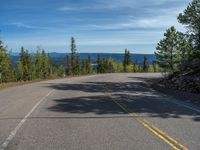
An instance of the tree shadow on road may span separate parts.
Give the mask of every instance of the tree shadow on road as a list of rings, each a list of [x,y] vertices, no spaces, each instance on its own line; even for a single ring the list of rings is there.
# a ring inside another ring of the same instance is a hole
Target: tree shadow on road
[[[143,85],[146,86],[150,87],[159,91],[165,94],[167,94],[174,97],[174,98],[179,99],[182,101],[186,102],[187,103],[191,103],[199,107],[200,107],[200,94],[188,92],[186,91],[177,90],[175,87],[175,89],[166,87],[165,86],[161,81],[162,81],[162,78],[154,78],[148,77],[150,78],[138,77],[129,77],[129,79],[138,80],[140,80],[145,81]]]
[[[142,92],[146,91],[143,87],[142,88],[143,84],[142,82],[127,82],[123,83],[115,82],[85,82],[81,83],[76,83],[72,84],[68,83],[63,83],[57,84],[53,83],[47,84],[47,87],[50,87],[57,90],[62,90],[66,91],[68,90],[77,91],[90,92],[88,93],[95,92],[109,92],[107,91],[114,92]]]
[[[113,103],[108,97],[104,96],[89,96],[87,97],[79,97],[60,99],[55,99],[54,102],[56,102],[56,105],[49,108],[47,109],[49,110],[59,112],[65,112],[78,114],[91,113],[100,115],[103,114],[126,114],[123,110],[119,109],[120,108],[116,105],[113,105]]]
[[[150,117],[158,118],[173,118],[177,119],[185,117],[190,117],[194,121],[200,121],[200,113],[193,111],[168,101],[173,101],[173,98],[171,99],[167,96],[157,92],[149,89],[143,86],[143,82],[136,82],[87,82],[76,84],[64,84],[66,83],[58,84],[50,84],[47,86],[57,90],[66,91],[70,91],[75,93],[79,91],[89,93],[97,93],[97,96],[92,96],[88,94],[90,96],[76,96],[68,98],[58,99],[54,99],[55,105],[49,108],[47,110],[58,112],[68,113],[75,114],[82,114],[89,113],[97,115],[110,114],[128,114],[123,111],[120,107],[115,104],[112,98],[116,100],[120,103],[126,106],[129,111],[142,115]],[[112,97],[106,96],[98,95],[99,92],[104,93],[108,92],[112,93]]]

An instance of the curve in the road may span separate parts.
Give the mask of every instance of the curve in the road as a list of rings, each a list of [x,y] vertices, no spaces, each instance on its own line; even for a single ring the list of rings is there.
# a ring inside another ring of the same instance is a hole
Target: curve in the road
[[[173,138],[168,135],[161,130],[156,127],[151,123],[145,119],[139,116],[138,114],[134,113],[127,108],[124,104],[122,104],[116,100],[116,99],[112,97],[112,93],[108,92],[106,93],[105,94],[105,95],[110,97],[114,103],[120,107],[120,108],[131,116],[133,117],[139,122],[147,129],[153,133],[162,140],[170,146],[175,150],[188,150],[188,148],[182,144],[177,141]]]

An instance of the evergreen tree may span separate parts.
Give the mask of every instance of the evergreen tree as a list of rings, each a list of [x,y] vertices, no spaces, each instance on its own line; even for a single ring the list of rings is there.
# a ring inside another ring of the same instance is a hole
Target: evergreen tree
[[[152,62],[153,72],[157,72],[157,65],[155,61]]]
[[[73,70],[73,74],[76,75],[80,75],[81,73],[81,61],[79,57],[80,56],[76,56],[75,58],[75,62]]]
[[[147,58],[148,57],[144,56],[143,61],[143,72],[147,72],[148,70],[148,65]]]
[[[55,78],[65,77],[65,70],[62,65],[60,65],[56,64],[54,68],[53,66],[53,73]]]
[[[30,54],[29,55],[28,50],[25,50],[23,46],[21,49],[20,58],[20,62],[19,67],[20,75],[21,75],[20,79],[25,81],[33,79],[32,78],[31,74],[32,75],[31,71],[32,67],[32,62]]]
[[[52,73],[53,69],[52,64],[52,60],[49,54],[47,56],[47,60],[48,68],[47,66],[48,70],[48,75],[51,79],[52,77],[53,71]]]
[[[66,57],[67,65],[67,75],[72,75],[72,71],[71,60],[70,56],[67,55]]]
[[[73,74],[77,74],[77,66],[76,62],[78,62],[76,54],[77,49],[76,46],[74,37],[72,37],[71,40],[71,60],[72,72]]]
[[[44,50],[42,50],[41,60],[42,60],[41,68],[42,70],[42,77],[43,79],[47,79],[49,75],[48,68],[48,61],[47,56]]]
[[[81,74],[84,74],[82,75],[87,74],[87,61],[86,60],[82,60],[81,67]]]
[[[130,50],[129,52],[126,48],[125,51],[123,64],[124,66],[124,72],[127,72],[128,70],[128,68],[131,64],[131,57]]]
[[[138,66],[137,59],[133,64],[133,71],[134,73],[138,71]]]
[[[125,50],[124,59],[123,66],[124,64],[124,72],[128,71],[127,70],[127,56],[128,52],[126,48]]]
[[[42,64],[41,51],[40,53],[41,50],[39,46],[37,49],[37,51],[35,57],[35,69],[36,77],[37,79],[41,79],[43,77],[42,68]]]
[[[177,44],[178,44],[177,48],[178,64],[178,68],[179,72],[185,72],[190,71],[192,65],[191,62],[193,61],[192,52],[193,47],[192,44],[192,40],[186,35],[180,32],[178,34],[178,39]]]
[[[102,62],[101,64],[102,60],[101,57],[98,53],[97,58],[97,73],[101,73],[102,67]]]
[[[117,71],[115,70],[114,69],[114,62],[111,56],[110,56],[108,60],[107,61],[107,68],[106,66],[107,70],[106,72],[108,73],[112,73]]]
[[[188,31],[186,32],[190,38],[192,42],[193,47],[189,57],[190,62],[188,62],[190,67],[190,69],[194,70],[198,70],[200,71],[200,35],[200,0],[193,0],[189,5],[184,11],[184,12],[179,14],[178,19],[178,21],[187,27]]]
[[[128,66],[131,65],[131,55],[130,51],[127,51],[127,64]]]
[[[8,54],[7,51],[6,47],[3,46],[3,43],[0,39],[0,83],[3,82],[8,82],[10,79],[10,59]]]
[[[157,49],[157,52],[155,52],[156,57],[157,61],[157,62],[161,68],[162,68],[166,71],[169,71],[173,73],[175,72],[177,68],[176,67],[178,62],[177,61],[177,40],[178,34],[175,28],[172,26],[171,28],[167,29],[166,33],[164,34],[164,38],[159,42],[156,49]]]
[[[87,74],[89,74],[93,73],[92,60],[90,56],[88,56],[88,58],[86,62],[86,68],[87,72],[86,70]]]

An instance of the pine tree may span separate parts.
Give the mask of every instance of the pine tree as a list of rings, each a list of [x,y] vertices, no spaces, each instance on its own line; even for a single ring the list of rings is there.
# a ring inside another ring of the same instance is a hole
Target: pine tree
[[[200,72],[200,36],[200,0],[193,0],[189,5],[184,11],[184,12],[179,14],[178,19],[179,22],[186,26],[188,30],[186,33],[190,38],[191,39],[193,48],[190,49],[192,50],[189,57],[188,67],[189,65],[190,67],[190,69],[195,71],[195,70]]]
[[[82,60],[81,63],[81,74],[84,74],[82,75],[87,74],[87,64],[86,60]]]
[[[77,74],[77,63],[76,65],[77,59],[76,52],[77,50],[74,37],[72,37],[71,40],[71,60],[72,72],[73,74]]]
[[[124,64],[124,72],[128,71],[127,70],[127,65],[128,61],[127,60],[127,56],[128,52],[126,48],[125,50],[124,59],[123,66]]]
[[[110,56],[108,60],[107,61],[107,65],[106,63],[107,67],[106,66],[107,70],[106,72],[109,73],[111,73],[115,72],[114,67],[114,61],[111,56]]]
[[[87,72],[86,70],[87,74],[91,74],[93,71],[92,64],[92,60],[89,54],[87,61],[86,62],[86,68]]]
[[[37,51],[35,57],[35,66],[36,78],[38,79],[42,79],[43,75],[42,74],[42,64],[41,51],[40,53],[41,50],[39,46],[37,49]]]
[[[128,68],[131,64],[131,55],[129,50],[125,49],[124,59],[123,64],[124,68],[124,72],[127,72],[128,70]]]
[[[138,71],[138,64],[136,59],[135,62],[133,64],[133,71],[134,73]]]
[[[52,73],[53,69],[52,64],[52,60],[49,54],[48,53],[47,57],[48,71],[48,75],[51,79],[52,77],[53,71]]]
[[[129,50],[127,52],[127,66],[131,65],[131,54]]]
[[[49,74],[48,71],[48,61],[47,56],[44,50],[42,50],[41,60],[42,60],[41,68],[42,70],[42,77],[43,79],[47,79]]]
[[[177,43],[178,43],[177,49],[177,53],[178,59],[177,57],[178,63],[178,67],[177,65],[179,72],[185,72],[190,71],[192,64],[191,62],[193,61],[192,52],[193,48],[192,44],[192,40],[190,38],[189,39],[187,35],[180,32],[178,32],[178,39]]]
[[[162,68],[166,71],[169,71],[173,73],[176,71],[177,71],[177,52],[177,40],[178,34],[175,28],[172,26],[171,28],[167,29],[166,34],[165,32],[164,37],[158,44],[156,49],[158,51],[156,52],[155,53],[156,56],[157,62],[161,68]]]
[[[72,75],[72,71],[71,60],[70,56],[67,55],[66,57],[67,67],[67,75]]]
[[[78,55],[77,57],[76,55],[75,60],[73,71],[73,74],[76,75],[80,75],[81,73],[81,61]]]
[[[30,54],[29,55],[28,50],[25,50],[24,47],[21,47],[20,60],[19,68],[20,74],[21,75],[20,79],[25,81],[33,79],[32,78],[32,75],[31,77],[32,71],[31,73],[32,66],[32,62]]]
[[[0,83],[3,82],[8,82],[10,79],[10,59],[8,54],[7,51],[6,47],[3,46],[3,43],[0,39]]]
[[[148,57],[144,56],[143,61],[143,72],[147,72],[148,70],[148,65],[147,58]]]
[[[153,72],[157,72],[157,65],[155,61],[152,62]]]
[[[101,57],[98,53],[97,58],[97,73],[101,73]]]

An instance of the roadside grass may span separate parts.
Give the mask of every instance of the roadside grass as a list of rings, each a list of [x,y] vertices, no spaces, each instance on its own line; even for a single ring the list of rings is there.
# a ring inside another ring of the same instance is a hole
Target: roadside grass
[[[43,81],[44,80],[34,80],[30,81],[25,81],[15,82],[1,83],[0,86],[0,90],[2,90],[7,88],[16,87],[14,86],[19,86],[32,83]]]
[[[20,86],[33,83],[44,81],[53,80],[59,79],[63,79],[67,78],[66,79],[74,77],[81,77],[86,76],[95,75],[97,74],[89,74],[87,75],[80,75],[68,76],[56,78],[41,79],[39,79],[28,81],[20,81],[14,82],[0,83],[0,90],[1,90],[14,87],[19,86]]]

